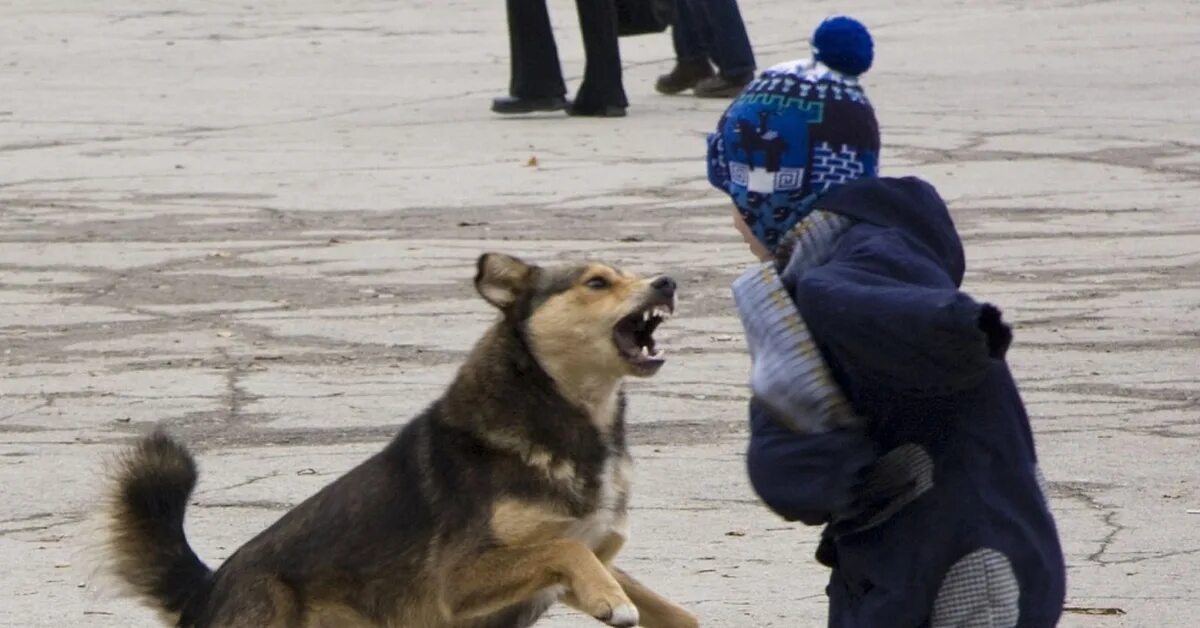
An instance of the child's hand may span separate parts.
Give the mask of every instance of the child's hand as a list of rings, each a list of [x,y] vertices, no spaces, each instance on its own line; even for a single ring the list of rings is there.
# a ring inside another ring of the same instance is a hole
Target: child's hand
[[[881,524],[932,487],[933,463],[926,451],[918,445],[908,444],[892,450],[859,472],[850,506],[841,513],[836,513],[827,532],[835,538],[867,529]]]

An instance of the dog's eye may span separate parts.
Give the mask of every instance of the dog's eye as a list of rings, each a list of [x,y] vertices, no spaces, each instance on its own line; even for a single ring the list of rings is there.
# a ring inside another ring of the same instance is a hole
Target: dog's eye
[[[610,282],[604,277],[597,276],[589,279],[585,282],[586,286],[592,289],[601,290],[608,288],[610,286]]]

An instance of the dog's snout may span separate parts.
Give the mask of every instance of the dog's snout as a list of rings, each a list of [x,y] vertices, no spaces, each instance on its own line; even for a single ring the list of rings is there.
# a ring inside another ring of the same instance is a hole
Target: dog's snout
[[[673,297],[676,290],[676,283],[672,278],[665,276],[660,276],[652,282],[651,287],[665,297]]]

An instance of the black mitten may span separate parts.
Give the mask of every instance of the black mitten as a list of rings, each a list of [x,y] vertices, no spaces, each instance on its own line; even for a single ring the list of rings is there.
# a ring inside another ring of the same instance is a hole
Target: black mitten
[[[833,536],[831,531],[828,527],[823,532],[815,556],[816,560],[823,565],[832,568],[838,568],[838,558]]]
[[[978,321],[978,328],[985,333],[987,337],[989,356],[994,359],[1003,359],[1011,343],[1013,336],[1010,326],[1002,321],[1002,313],[998,308],[990,304],[983,304]]]

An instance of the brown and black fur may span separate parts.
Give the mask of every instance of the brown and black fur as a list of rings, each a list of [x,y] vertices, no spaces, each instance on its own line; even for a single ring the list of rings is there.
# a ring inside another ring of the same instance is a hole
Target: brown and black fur
[[[646,588],[611,565],[624,540],[629,475],[620,381],[627,375],[643,375],[612,348],[611,328],[621,318],[674,292],[672,281],[642,279],[596,263],[568,269],[544,269],[504,255],[487,254],[479,259],[476,288],[502,315],[475,347],[445,394],[403,428],[384,449],[306,500],[236,551],[215,573],[194,554],[183,533],[184,510],[197,478],[195,462],[185,448],[160,431],[146,437],[124,455],[117,469],[109,528],[114,568],[120,577],[175,625],[191,628],[294,627],[518,627],[530,625],[557,599],[612,625],[642,625],[668,628],[698,625],[692,615]]]

